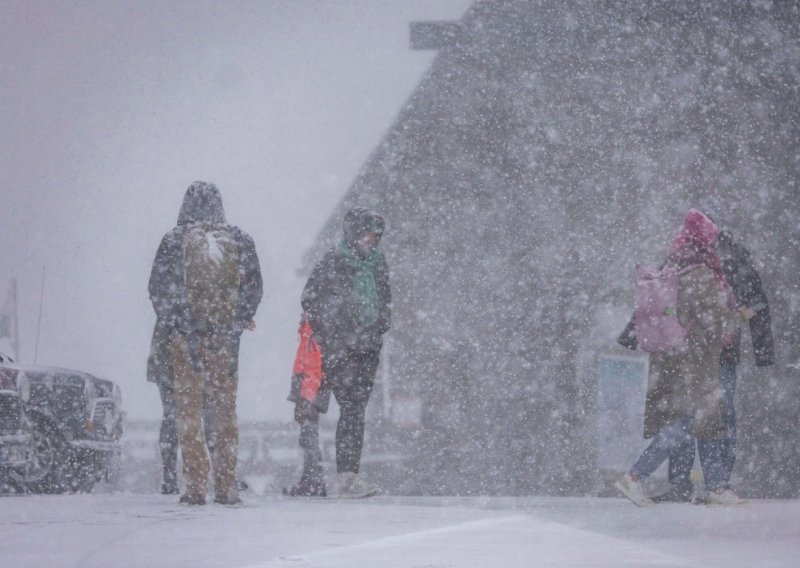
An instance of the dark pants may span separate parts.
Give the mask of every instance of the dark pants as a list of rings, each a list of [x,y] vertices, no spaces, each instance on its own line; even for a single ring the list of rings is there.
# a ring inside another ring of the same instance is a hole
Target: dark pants
[[[319,413],[312,408],[306,408],[305,412],[299,413],[296,410],[296,419],[300,426],[300,431],[299,444],[303,450],[304,460],[300,486],[317,486],[323,483],[322,470],[322,456],[319,441]]]
[[[333,392],[340,409],[340,413],[336,433],[336,457],[338,473],[350,472],[359,473],[363,444],[366,407],[371,394],[379,361],[379,351],[368,351],[366,352],[348,352],[346,356],[325,368],[326,375],[333,386]]]
[[[174,388],[172,384],[158,383],[159,391],[162,403],[162,418],[159,436],[159,445],[162,463],[163,477],[162,491],[177,492],[177,462],[178,446],[177,409]]]
[[[736,365],[721,365],[720,370],[720,382],[723,393],[722,404],[722,418],[725,424],[725,433],[721,438],[713,440],[697,440],[697,449],[702,462],[706,461],[717,464],[720,469],[719,478],[719,486],[726,488],[729,484],[736,458],[736,420],[735,399]],[[692,485],[690,475],[695,455],[695,439],[688,439],[672,449],[669,455],[669,480],[671,484],[686,490],[690,489]]]

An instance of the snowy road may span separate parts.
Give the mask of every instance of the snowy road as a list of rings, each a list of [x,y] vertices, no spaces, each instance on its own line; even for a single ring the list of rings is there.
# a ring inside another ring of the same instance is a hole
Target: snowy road
[[[281,497],[248,495],[242,509],[212,505],[195,509],[178,506],[175,498],[157,495],[105,494],[97,495],[0,497],[0,556],[4,567],[227,567],[234,568],[305,567],[438,568],[562,566],[577,567],[797,567],[800,563],[800,501],[753,501],[734,509],[675,504],[639,509],[621,499],[566,498],[430,498],[384,497],[361,501],[297,500]]]

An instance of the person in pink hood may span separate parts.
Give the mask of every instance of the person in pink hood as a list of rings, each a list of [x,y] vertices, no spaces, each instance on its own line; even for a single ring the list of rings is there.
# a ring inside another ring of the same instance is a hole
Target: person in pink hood
[[[712,220],[697,209],[691,209],[686,213],[682,228],[671,244],[665,269],[680,269],[677,312],[680,322],[690,330],[684,346],[671,352],[651,354],[645,407],[644,437],[653,440],[633,465],[614,485],[618,490],[637,505],[644,506],[652,503],[645,491],[642,480],[654,472],[665,462],[673,448],[693,437],[703,440],[719,439],[724,433],[721,427],[721,392],[718,379],[720,354],[725,340],[736,328],[740,320],[732,302],[732,296],[723,272],[720,258],[714,246],[720,231]],[[732,504],[740,501],[725,485],[719,460],[713,455],[705,455],[701,460],[709,503]]]

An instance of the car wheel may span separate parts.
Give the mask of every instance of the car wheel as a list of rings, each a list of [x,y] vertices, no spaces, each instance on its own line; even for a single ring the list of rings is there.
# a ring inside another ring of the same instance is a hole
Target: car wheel
[[[22,466],[10,468],[8,474],[11,481],[21,489],[27,492],[42,492],[49,479],[57,469],[58,452],[58,445],[53,434],[36,426],[33,431],[26,463]]]

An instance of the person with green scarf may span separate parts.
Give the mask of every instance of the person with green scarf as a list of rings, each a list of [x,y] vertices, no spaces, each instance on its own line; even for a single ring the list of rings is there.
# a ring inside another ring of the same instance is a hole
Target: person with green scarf
[[[378,493],[378,488],[369,484],[359,477],[359,473],[364,436],[365,413],[374,382],[384,335],[389,328],[391,320],[391,290],[387,263],[378,246],[385,227],[385,221],[381,215],[358,206],[345,214],[342,240],[318,262],[304,288],[301,305],[322,353],[324,379],[322,389],[332,390],[340,409],[336,432],[337,494],[342,497],[368,497]],[[294,496],[320,495],[322,469],[318,464],[306,464],[303,468],[316,472],[317,480],[305,474],[289,493]],[[302,426],[316,425],[320,409],[309,405],[294,414]]]

